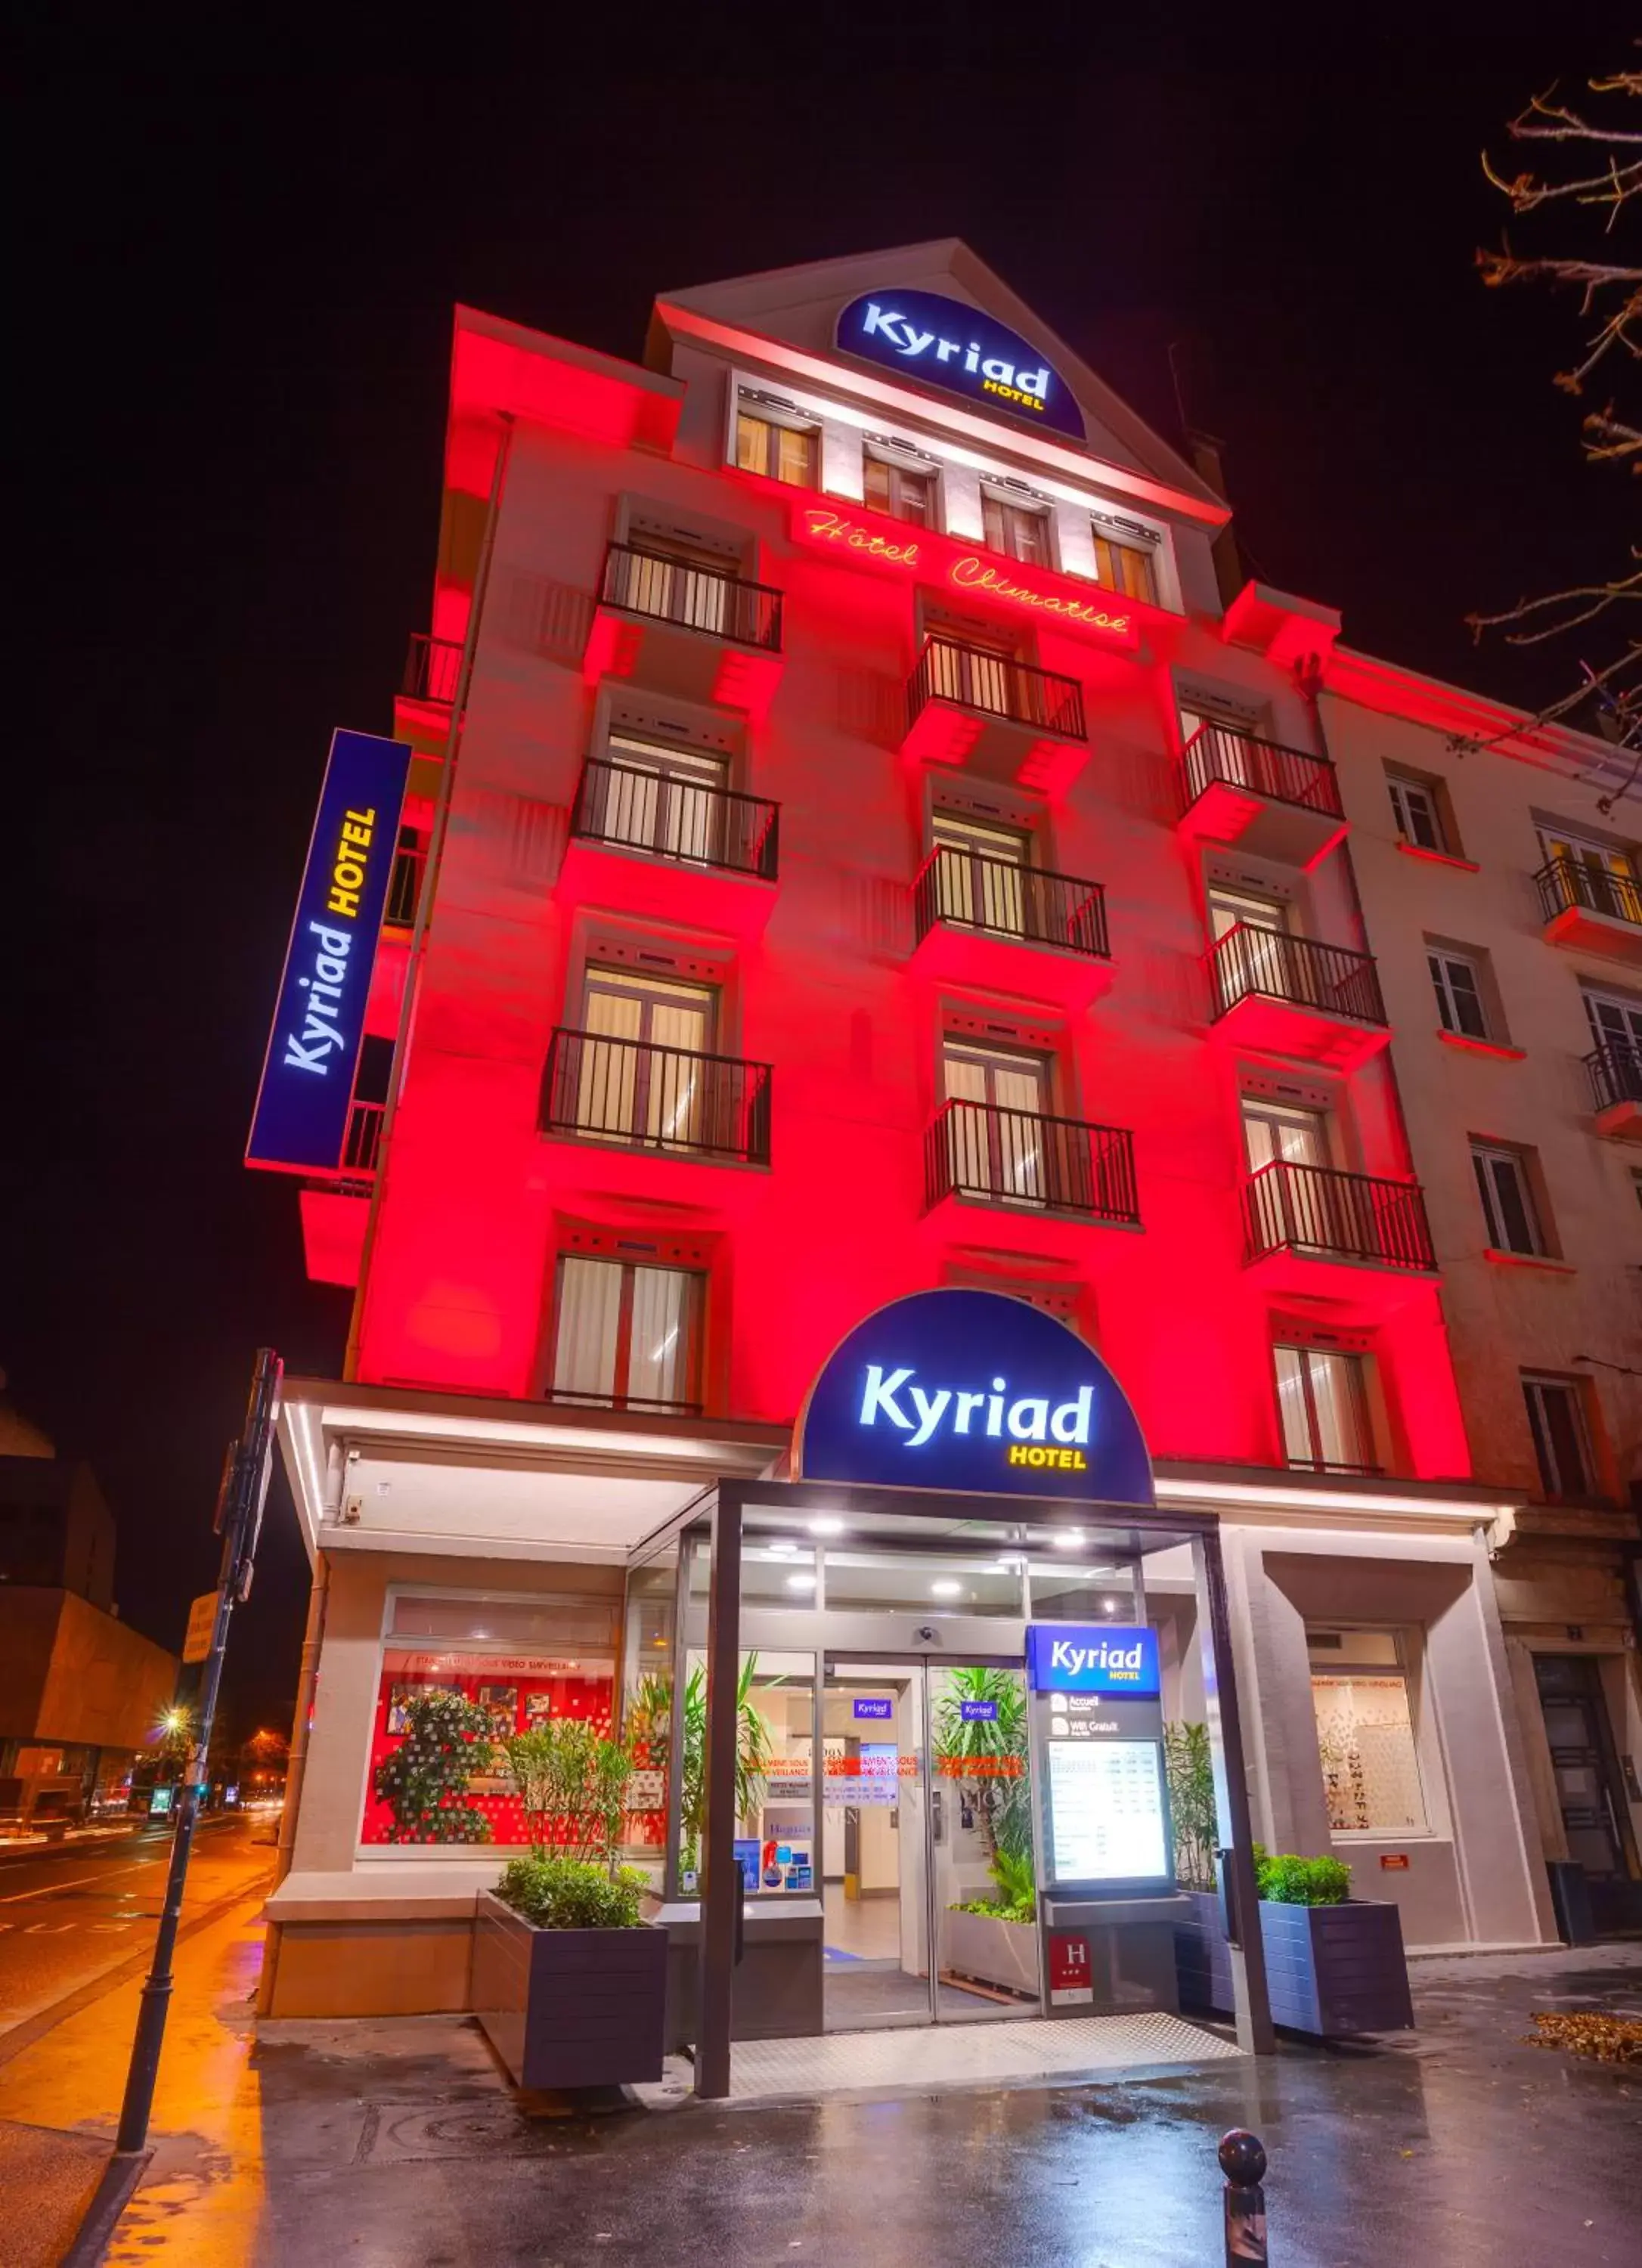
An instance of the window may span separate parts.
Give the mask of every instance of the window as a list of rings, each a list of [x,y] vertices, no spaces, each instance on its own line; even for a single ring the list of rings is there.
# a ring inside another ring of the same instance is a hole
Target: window
[[[1642,884],[1638,884],[1634,860],[1627,850],[1576,836],[1559,827],[1546,825],[1538,829],[1546,860],[1553,865],[1562,903],[1579,905],[1614,919],[1642,924]]]
[[[696,1271],[570,1254],[559,1261],[548,1398],[622,1409],[690,1410],[698,1407],[697,1345],[704,1281]]]
[[[1355,1354],[1323,1348],[1280,1344],[1273,1348],[1277,1388],[1285,1457],[1290,1468],[1322,1472],[1372,1472],[1378,1469],[1373,1454],[1361,1359]]]
[[[616,1621],[612,1603],[599,1598],[396,1594],[391,1597],[373,1726],[360,1840],[364,1845],[526,1845],[534,1836],[497,1742],[552,1719],[580,1719],[607,1737],[612,1729]],[[431,1695],[458,1698],[482,1712],[490,1737],[475,1741],[464,1787],[448,1804],[431,1796],[422,1775],[400,1777],[394,1762],[416,1732],[416,1703]]]
[[[1583,1403],[1583,1381],[1523,1373],[1522,1385],[1542,1486],[1548,1501],[1575,1501],[1590,1497],[1594,1491],[1594,1462]]]
[[[931,473],[893,463],[868,454],[865,461],[865,501],[869,506],[899,519],[926,527],[933,525],[932,506],[935,480]]]
[[[1405,841],[1418,848],[1447,854],[1448,848],[1434,791],[1430,785],[1398,774],[1388,773],[1388,785],[1396,829]]]
[[[1020,936],[1025,930],[1021,870],[1029,865],[1029,839],[1020,831],[995,828],[938,810],[931,817],[931,836],[937,853],[937,908],[940,918]]]
[[[1400,1638],[1392,1631],[1307,1629],[1314,1712],[1330,1830],[1338,1835],[1397,1835],[1428,1832],[1406,1668]]]
[[[793,485],[814,487],[817,484],[819,433],[814,427],[780,423],[742,409],[738,412],[736,433],[736,462],[738,468]]]
[[[1251,991],[1285,998],[1297,997],[1303,987],[1305,967],[1281,941],[1289,929],[1289,909],[1281,902],[1248,896],[1214,886],[1207,895],[1211,937],[1217,946],[1235,930],[1241,933],[1225,953],[1212,957],[1219,997],[1225,1005],[1232,1005]]]
[[[1642,998],[1619,994],[1601,993],[1587,989],[1583,993],[1584,1006],[1594,1044],[1635,1062],[1642,1062]]]
[[[1246,1150],[1250,1174],[1278,1161],[1309,1167],[1326,1167],[1330,1165],[1326,1118],[1323,1112],[1269,1102],[1258,1097],[1246,1096],[1241,1103]]]
[[[1484,1007],[1477,964],[1467,956],[1434,947],[1427,953],[1428,967],[1433,985],[1441,1027],[1445,1031],[1479,1039],[1488,1037],[1488,1024]]]
[[[1516,1150],[1474,1142],[1471,1146],[1472,1160],[1490,1244],[1494,1249],[1528,1255],[1543,1255],[1546,1248],[1530,1189],[1526,1154]]]
[[[682,1149],[707,1145],[723,1106],[714,1072],[719,1066],[703,1060],[712,1045],[718,999],[715,990],[593,964],[585,972],[575,1126],[578,1131]]]
[[[726,758],[612,733],[605,750],[606,767],[593,770],[581,825],[600,840],[653,851],[666,858],[711,862],[724,858],[728,764]]]
[[[1153,547],[1136,541],[1121,539],[1097,522],[1093,528],[1097,580],[1104,587],[1154,607],[1159,604]]]
[[[950,1107],[946,1123],[954,1188],[1006,1203],[1042,1204],[1046,1197],[1042,1143],[1048,1066],[1042,1057],[968,1045],[954,1038],[944,1043],[942,1066],[945,1094]]]
[[[1023,563],[1045,566],[1050,565],[1049,517],[1044,507],[1021,504],[983,490],[982,496],[984,545]]]

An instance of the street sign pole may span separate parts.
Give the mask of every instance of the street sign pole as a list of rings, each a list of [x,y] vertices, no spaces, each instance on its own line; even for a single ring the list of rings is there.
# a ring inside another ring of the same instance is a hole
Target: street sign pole
[[[269,1473],[283,1366],[271,1349],[258,1351],[244,1423],[225,1464],[215,1523],[223,1536],[223,1553],[209,1649],[204,1657],[195,1749],[175,1817],[168,1877],[151,1968],[143,1989],[116,2142],[116,2153],[130,2154],[144,2150],[173,1977],[173,1963],[194,1831],[206,1786],[208,1753],[230,1622],[234,1606],[248,1595]]]

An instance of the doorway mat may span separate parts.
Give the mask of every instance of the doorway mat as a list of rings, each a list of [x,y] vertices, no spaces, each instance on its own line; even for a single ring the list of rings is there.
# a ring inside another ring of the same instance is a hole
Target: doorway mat
[[[1169,2014],[1143,2011],[1131,2015],[946,2024],[734,2044],[732,2054],[731,2107],[805,2101],[825,2095],[880,2095],[1132,2077],[1236,2059],[1241,2052],[1232,2041]],[[694,2075],[688,2061],[670,2058],[663,2080],[631,2090],[650,2109],[674,2108],[689,2097]]]

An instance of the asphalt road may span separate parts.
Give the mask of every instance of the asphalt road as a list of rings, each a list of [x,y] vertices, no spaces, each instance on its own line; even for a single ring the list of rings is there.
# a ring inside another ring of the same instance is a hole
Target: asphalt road
[[[169,1830],[144,1830],[130,1837],[91,1849],[70,1847],[0,1862],[0,2048],[8,2032],[78,1989],[151,1948],[161,1905],[170,1852]],[[248,1822],[204,1822],[196,1837],[184,1898],[183,1922],[271,1872],[274,1853],[269,1843],[253,1844]]]

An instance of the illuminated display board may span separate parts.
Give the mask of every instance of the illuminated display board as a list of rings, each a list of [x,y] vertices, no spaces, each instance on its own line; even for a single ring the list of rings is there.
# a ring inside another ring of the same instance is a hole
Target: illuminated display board
[[[865,560],[921,582],[943,585],[970,600],[984,600],[1129,651],[1139,644],[1140,616],[1133,600],[1076,578],[1032,568],[865,509],[843,504],[795,505],[792,514],[792,532],[799,541],[843,558]]]
[[[1166,1815],[1160,1745],[1156,1740],[1102,1737],[1084,1741],[1052,1737],[1045,1743],[1047,1824],[1050,1879],[1057,1886],[1172,1882],[1173,1872]]]
[[[795,1435],[795,1465],[804,1479],[1087,1500],[1151,1506],[1154,1499],[1149,1455],[1124,1394],[1094,1350],[1057,1319],[1021,1300],[985,1291],[950,1288],[911,1294],[870,1314],[840,1343],[812,1385]]]
[[[1065,380],[1026,338],[968,303],[917,289],[863,294],[847,304],[837,318],[835,337],[840,350],[902,376],[913,378],[988,409],[1001,410],[1081,441],[1086,438],[1083,416]]]
[[[1155,1698],[1161,1692],[1157,1635],[1150,1626],[1069,1625],[1039,1623],[1029,1625],[1027,1632],[1028,1683],[1033,1691],[1052,1694],[1088,1694],[1134,1698]]]
[[[293,1168],[336,1168],[342,1156],[374,954],[394,861],[410,755],[407,743],[340,729],[334,733],[282,977],[247,1153],[250,1162]]]

